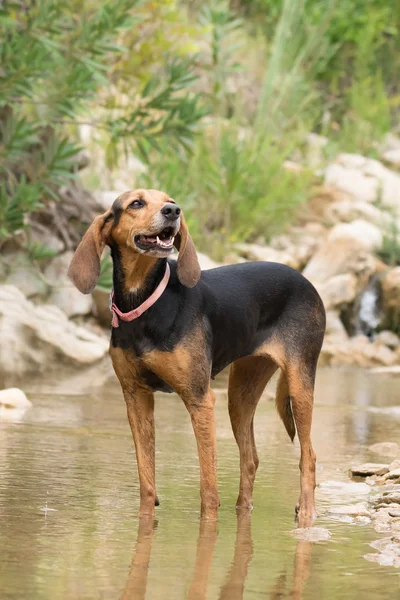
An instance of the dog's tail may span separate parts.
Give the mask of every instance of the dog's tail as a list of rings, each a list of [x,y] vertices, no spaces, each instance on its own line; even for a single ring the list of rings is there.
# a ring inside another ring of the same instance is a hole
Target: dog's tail
[[[282,420],[288,434],[293,442],[296,432],[296,430],[293,416],[287,380],[285,374],[281,371],[277,386],[275,402],[277,410]]]

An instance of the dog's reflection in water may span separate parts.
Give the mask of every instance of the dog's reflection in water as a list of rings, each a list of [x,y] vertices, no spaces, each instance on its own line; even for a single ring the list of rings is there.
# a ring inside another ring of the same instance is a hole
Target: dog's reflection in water
[[[224,584],[220,591],[219,600],[242,600],[248,570],[253,554],[253,544],[251,532],[251,513],[237,513],[237,532],[233,559]],[[152,543],[157,523],[153,518],[140,518],[136,547],[125,588],[120,600],[145,600],[146,593],[147,579]],[[196,557],[192,580],[187,595],[188,600],[206,600],[208,583],[214,550],[217,538],[217,521],[201,520],[197,548]],[[309,576],[311,561],[312,543],[307,541],[299,541],[295,549],[293,581],[288,581],[287,572],[282,572],[272,590],[263,592],[263,597],[273,600],[288,598],[295,600],[301,600],[304,585]],[[171,590],[166,591],[167,597],[171,597]]]

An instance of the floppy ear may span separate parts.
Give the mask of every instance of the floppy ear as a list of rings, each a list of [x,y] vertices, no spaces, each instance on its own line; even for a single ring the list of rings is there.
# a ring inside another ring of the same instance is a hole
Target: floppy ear
[[[174,244],[179,252],[177,263],[177,274],[180,281],[183,285],[190,288],[195,286],[200,278],[201,271],[194,244],[188,231],[188,227],[181,212],[180,219],[180,229],[177,235],[176,235]]]
[[[76,250],[68,270],[68,276],[80,292],[88,295],[94,288],[100,273],[100,258],[106,244],[107,239],[111,226],[111,220],[108,225],[107,220],[111,214],[110,210],[103,215],[96,217],[86,232],[82,240]]]

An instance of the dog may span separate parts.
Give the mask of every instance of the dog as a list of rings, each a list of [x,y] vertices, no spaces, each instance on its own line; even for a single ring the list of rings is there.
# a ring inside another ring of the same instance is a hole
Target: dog
[[[253,421],[258,402],[266,385],[277,369],[281,370],[276,393],[276,407],[292,442],[297,431],[301,449],[300,468],[300,497],[296,510],[299,527],[309,527],[315,517],[314,497],[316,458],[310,439],[315,375],[325,329],[325,313],[322,301],[312,284],[296,271],[285,265],[269,262],[249,262],[201,271],[195,248],[181,209],[167,194],[156,190],[139,189],[121,194],[108,211],[94,219],[73,256],[68,273],[71,280],[82,293],[89,294],[94,288],[100,273],[100,258],[106,245],[110,247],[113,262],[112,325],[110,352],[114,369],[122,388],[135,447],[140,485],[140,516],[154,516],[154,507],[159,505],[155,481],[154,391],[175,392],[180,395],[190,415],[198,449],[200,474],[201,517],[215,520],[220,502],[217,484],[214,409],[215,397],[209,381],[230,364],[228,400],[230,420],[240,455],[240,486],[237,504],[238,510],[251,510],[254,481],[259,462],[254,438]],[[169,259],[174,247],[179,251],[177,261]]]

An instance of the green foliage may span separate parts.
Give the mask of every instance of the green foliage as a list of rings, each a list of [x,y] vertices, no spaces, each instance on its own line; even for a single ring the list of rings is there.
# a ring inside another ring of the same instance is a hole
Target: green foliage
[[[400,265],[400,230],[397,223],[394,217],[390,224],[386,229],[383,239],[382,249],[379,251],[379,255],[386,264],[394,266]]]
[[[278,232],[288,220],[293,219],[297,208],[306,200],[311,174],[307,172],[299,174],[285,170],[284,162],[294,147],[294,139],[284,146],[279,146],[274,138],[266,138],[262,135],[254,137],[252,132],[231,124],[220,128],[218,135],[212,126],[198,142],[189,160],[173,154],[165,154],[163,160],[156,161],[150,173],[141,177],[140,184],[144,186],[155,185],[168,190],[172,197],[176,198],[190,216],[191,231],[200,248],[222,258],[229,243],[251,239],[260,235],[265,239]]]
[[[176,0],[101,0],[97,1],[23,0],[0,5],[0,242],[28,224],[29,214],[59,200],[59,189],[77,175],[79,159],[79,125],[88,125],[93,133],[92,140],[103,148],[101,169],[117,170],[122,157],[136,156],[149,167],[138,184],[165,189],[183,204],[194,235],[203,247],[223,255],[226,245],[240,239],[268,238],[293,219],[298,206],[306,200],[312,175],[305,170],[296,174],[285,169],[285,160],[300,157],[306,132],[317,131],[329,136],[328,154],[340,150],[374,153],[377,141],[392,127],[398,113],[400,53],[398,0],[354,0],[262,0],[234,2],[180,3]],[[100,173],[91,173],[91,181],[101,186]],[[109,287],[109,274],[104,270],[105,287]]]
[[[109,253],[102,258],[101,262],[101,266],[100,275],[97,283],[97,287],[103,291],[110,292],[112,287],[112,273],[113,271],[111,259]]]
[[[0,241],[22,229],[28,222],[28,214],[59,198],[58,189],[76,176],[80,147],[76,139],[76,128],[81,117],[94,128],[104,132],[110,165],[115,166],[120,152],[134,152],[147,162],[151,150],[158,151],[160,140],[166,139],[171,148],[188,148],[194,136],[196,123],[208,112],[199,102],[199,94],[187,92],[195,78],[193,67],[195,57],[165,56],[147,79],[142,81],[121,69],[121,61],[128,51],[123,38],[144,19],[136,0],[65,2],[58,0],[25,1],[1,3],[0,12],[0,162]],[[123,91],[129,78],[130,102],[110,83],[117,74]],[[91,118],[94,101],[98,118]]]

